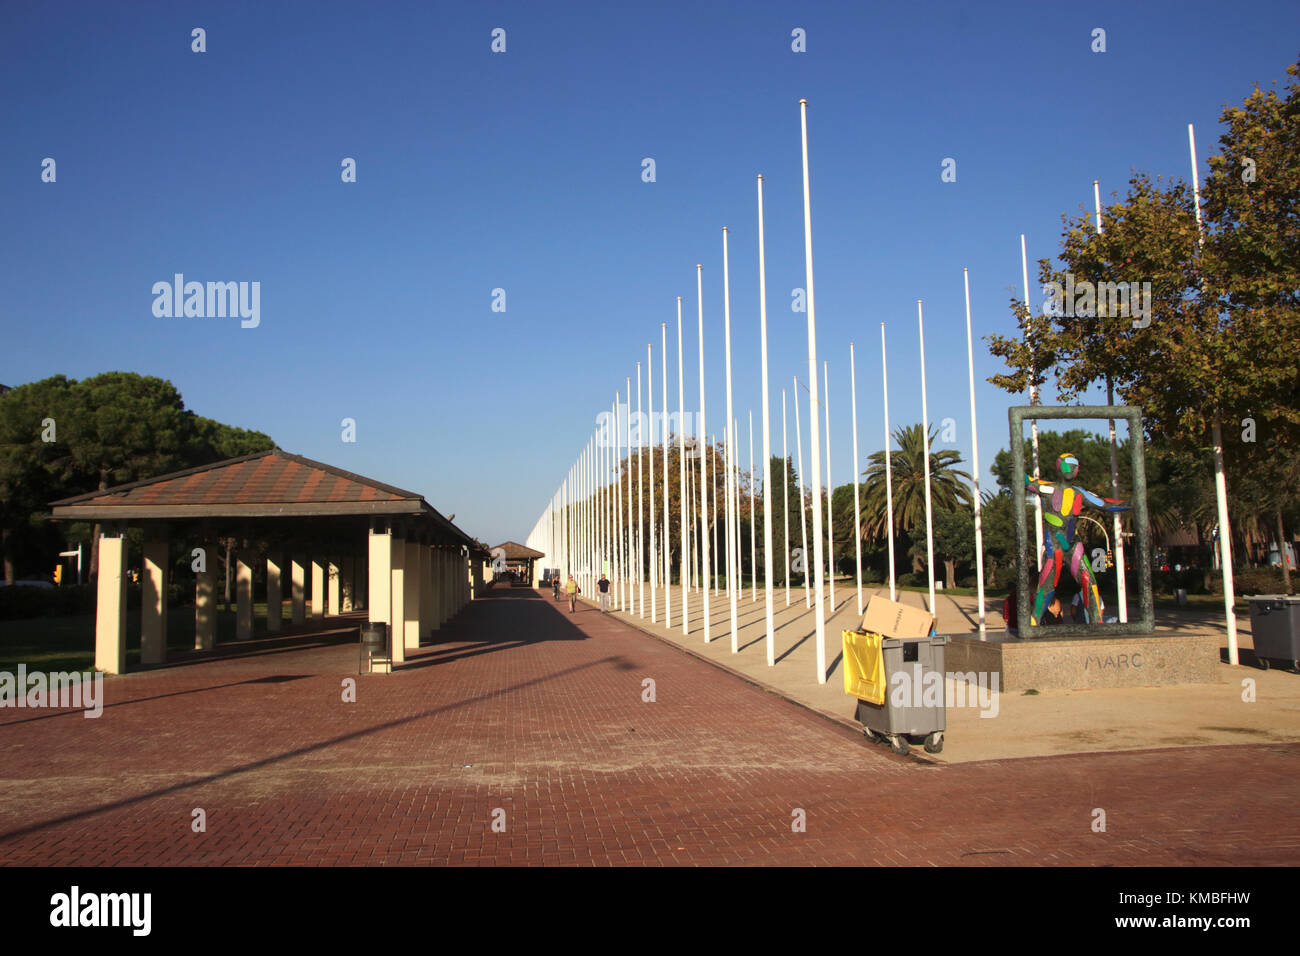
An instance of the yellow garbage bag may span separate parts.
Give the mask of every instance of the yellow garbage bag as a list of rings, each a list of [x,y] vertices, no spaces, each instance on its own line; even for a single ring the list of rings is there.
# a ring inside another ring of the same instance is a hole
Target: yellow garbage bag
[[[881,645],[884,636],[878,633],[843,630],[842,635],[845,694],[880,706],[884,703],[886,686]]]

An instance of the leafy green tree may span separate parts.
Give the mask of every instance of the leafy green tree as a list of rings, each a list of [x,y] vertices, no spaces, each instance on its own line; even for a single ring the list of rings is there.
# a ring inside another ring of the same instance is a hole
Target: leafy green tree
[[[869,466],[864,475],[861,535],[865,541],[874,541],[892,533],[896,535],[920,527],[923,538],[925,523],[925,437],[921,424],[896,428],[894,436],[899,448],[890,453],[894,518],[892,529],[889,522],[884,450],[876,451],[868,458]],[[970,476],[956,467],[964,461],[956,449],[933,450],[935,431],[932,426],[929,437],[932,508],[949,510],[960,504],[971,504]],[[913,572],[919,572],[924,564],[913,554]]]
[[[935,554],[945,563],[945,585],[950,588],[956,585],[956,567],[959,562],[969,564],[975,561],[974,505],[962,505],[941,510],[933,515],[933,534]]]

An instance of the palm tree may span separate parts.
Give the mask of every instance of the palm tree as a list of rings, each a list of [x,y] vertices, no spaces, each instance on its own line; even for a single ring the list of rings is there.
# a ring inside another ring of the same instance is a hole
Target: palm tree
[[[890,453],[892,476],[893,514],[893,534],[924,526],[926,509],[925,494],[924,431],[920,424],[895,429],[894,436],[899,448]],[[956,449],[933,450],[935,432],[933,427],[929,436],[932,508],[936,512],[953,509],[961,505],[973,507],[971,492],[966,483],[971,476],[955,467],[964,461]],[[864,541],[873,541],[885,535],[889,526],[885,474],[885,453],[882,449],[869,456],[869,468],[864,472],[865,486],[860,533]],[[913,568],[919,572],[920,559],[914,555]]]

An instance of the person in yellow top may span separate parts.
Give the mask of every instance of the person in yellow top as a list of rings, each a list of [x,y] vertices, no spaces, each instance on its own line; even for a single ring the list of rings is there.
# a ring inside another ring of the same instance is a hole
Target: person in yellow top
[[[580,591],[576,579],[570,573],[566,586],[570,609],[570,614],[575,612],[577,595]]]

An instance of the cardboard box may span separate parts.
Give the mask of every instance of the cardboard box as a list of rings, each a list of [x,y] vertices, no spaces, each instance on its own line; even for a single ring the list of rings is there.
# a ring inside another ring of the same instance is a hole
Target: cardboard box
[[[861,623],[860,630],[880,634],[892,638],[922,638],[929,635],[932,627],[932,615],[925,610],[894,602],[877,595],[871,598]]]

